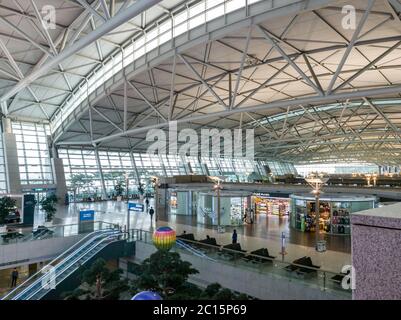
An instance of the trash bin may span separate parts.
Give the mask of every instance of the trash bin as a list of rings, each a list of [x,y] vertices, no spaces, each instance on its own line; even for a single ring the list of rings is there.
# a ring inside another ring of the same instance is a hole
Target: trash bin
[[[326,241],[324,240],[320,240],[322,241],[318,241],[316,246],[316,250],[319,252],[325,252],[326,250]]]

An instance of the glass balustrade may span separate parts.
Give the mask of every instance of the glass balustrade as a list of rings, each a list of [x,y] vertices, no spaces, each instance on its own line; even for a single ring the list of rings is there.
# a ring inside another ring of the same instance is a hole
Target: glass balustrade
[[[15,228],[15,231],[10,231],[6,233],[0,233],[0,245],[3,245],[19,243],[30,241],[42,240],[44,239],[65,237],[74,236],[80,234],[78,224],[66,224],[64,225],[56,225],[49,227],[39,227],[32,229],[21,229]],[[86,222],[89,223],[93,223],[93,231],[112,229],[116,227],[114,224],[106,222],[100,221],[93,222]]]
[[[177,243],[172,250],[178,252],[197,256],[226,265],[232,266],[246,270],[261,273],[287,281],[292,281],[300,283],[306,286],[317,288],[324,291],[330,291],[345,299],[351,299],[352,295],[351,290],[344,289],[342,285],[349,278],[344,274],[340,274],[322,269],[317,266],[309,266],[303,262],[293,263],[281,260],[276,257],[268,256],[268,252],[260,249],[251,253],[244,250],[240,251],[227,248],[217,244],[211,244],[198,241],[194,241],[177,238]],[[142,230],[131,230],[129,237],[133,241],[139,241],[152,244],[152,233]],[[191,250],[188,250],[187,246],[191,246]]]

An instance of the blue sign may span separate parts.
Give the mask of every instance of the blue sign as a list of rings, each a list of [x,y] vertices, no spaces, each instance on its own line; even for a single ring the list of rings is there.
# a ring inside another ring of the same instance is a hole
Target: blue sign
[[[84,211],[80,211],[80,221],[94,221],[94,219],[95,211],[93,210],[82,210]]]
[[[144,205],[139,203],[133,203],[129,202],[128,205],[128,210],[130,210],[138,212],[143,212],[144,210]]]

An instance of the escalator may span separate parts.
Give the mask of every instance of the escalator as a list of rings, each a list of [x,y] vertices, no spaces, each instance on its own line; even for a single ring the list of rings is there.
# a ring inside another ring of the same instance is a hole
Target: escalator
[[[52,261],[37,273],[32,276],[2,298],[2,300],[40,300],[64,280],[74,273],[78,269],[103,249],[111,243],[120,239],[124,233],[117,229],[111,229],[109,230],[101,230],[90,233],[66,251]]]
[[[54,231],[51,230],[47,228],[43,227],[44,228],[37,228],[37,230],[33,231],[22,239],[23,242],[28,241],[40,240],[47,239],[53,237]]]

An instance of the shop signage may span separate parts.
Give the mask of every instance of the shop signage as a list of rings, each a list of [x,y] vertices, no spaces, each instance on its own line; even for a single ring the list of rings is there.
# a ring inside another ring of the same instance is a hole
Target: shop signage
[[[263,197],[268,197],[271,195],[267,193],[253,193],[254,196]]]

